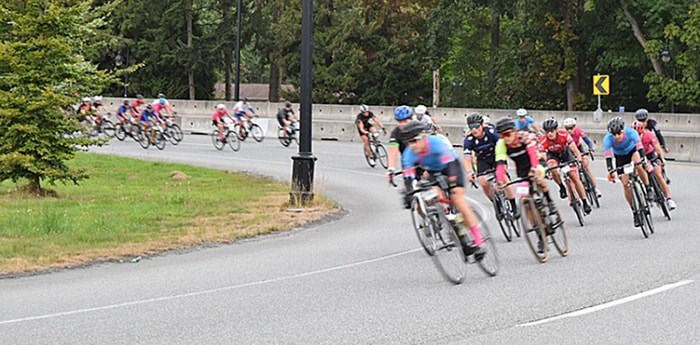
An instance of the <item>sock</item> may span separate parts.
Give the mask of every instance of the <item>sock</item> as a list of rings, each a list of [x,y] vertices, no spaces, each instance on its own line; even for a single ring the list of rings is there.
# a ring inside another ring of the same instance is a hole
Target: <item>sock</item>
[[[509,203],[510,202],[512,210],[514,210],[515,211],[517,207],[516,208],[516,203],[515,199],[508,199]]]
[[[474,244],[477,246],[481,246],[483,243],[484,242],[480,231],[477,225],[475,225],[471,227],[470,230],[474,239]]]

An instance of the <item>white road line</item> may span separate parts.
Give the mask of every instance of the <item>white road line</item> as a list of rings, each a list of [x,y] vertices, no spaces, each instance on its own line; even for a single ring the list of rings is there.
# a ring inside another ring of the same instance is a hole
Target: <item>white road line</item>
[[[197,296],[248,287],[272,283],[299,278],[335,271],[381,261],[423,250],[421,247],[408,250],[400,252],[362,261],[308,272],[251,282],[211,289],[181,294],[134,301],[91,308],[79,309],[68,311],[22,318],[0,321],[0,325],[2,325],[60,317],[125,307],[129,306],[145,304]]]
[[[693,280],[683,280],[678,282],[662,286],[658,288],[647,291],[609,302],[595,306],[586,308],[573,312],[539,320],[518,325],[518,327],[534,326],[561,319],[580,316],[616,306],[636,300],[654,295],[662,292],[682,286],[693,282]]]

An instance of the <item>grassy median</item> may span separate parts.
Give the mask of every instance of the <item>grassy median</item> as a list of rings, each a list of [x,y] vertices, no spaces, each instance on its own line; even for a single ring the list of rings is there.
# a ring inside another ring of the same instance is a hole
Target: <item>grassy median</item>
[[[276,231],[286,230],[323,217],[338,210],[335,204],[317,195],[313,207],[292,210],[289,204],[289,186],[267,178],[179,164],[144,161],[114,156],[81,153],[70,163],[74,166],[86,169],[91,177],[77,185],[43,185],[55,192],[55,196],[41,197],[26,194],[20,186],[6,181],[0,184],[0,275],[40,270],[50,268],[77,266],[97,260],[107,260],[149,254],[206,243],[226,242]]]

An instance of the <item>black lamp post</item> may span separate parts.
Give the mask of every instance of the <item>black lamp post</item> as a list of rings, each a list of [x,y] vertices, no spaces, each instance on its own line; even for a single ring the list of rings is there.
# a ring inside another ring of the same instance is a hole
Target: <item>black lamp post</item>
[[[128,62],[127,59],[122,56],[121,51],[119,51],[116,56],[114,60],[115,64],[117,68],[122,68],[122,66],[126,67]],[[127,91],[128,75],[126,72],[125,75],[124,96],[126,99],[127,95]],[[128,49],[127,51],[127,57],[128,55]]]
[[[664,49],[661,53],[661,58],[664,63],[668,63],[672,61],[672,56],[669,50],[668,43],[668,41],[666,41]],[[673,64],[672,67],[672,79],[675,85],[676,76],[676,73],[675,64]],[[675,112],[674,102],[672,98],[671,99],[671,113]]]
[[[313,192],[314,170],[315,162],[317,158],[312,154],[311,145],[312,115],[312,43],[313,39],[312,24],[312,0],[302,0],[302,19],[301,42],[301,77],[300,144],[298,154],[292,157],[293,162],[292,181],[292,188],[290,200],[293,204],[307,204],[313,200]]]
[[[235,56],[235,78],[234,97],[235,101],[239,101],[240,93],[240,44],[241,22],[241,13],[242,11],[241,0],[237,0],[237,17],[236,21],[237,29],[236,33]]]

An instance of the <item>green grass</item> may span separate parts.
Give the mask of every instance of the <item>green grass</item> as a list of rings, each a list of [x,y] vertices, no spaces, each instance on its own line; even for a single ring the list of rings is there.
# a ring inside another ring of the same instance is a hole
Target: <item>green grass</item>
[[[149,253],[211,241],[228,241],[298,225],[303,220],[297,215],[284,214],[284,206],[289,197],[289,186],[266,178],[177,164],[145,161],[105,155],[79,153],[70,165],[86,169],[90,177],[77,185],[41,185],[56,191],[58,197],[38,197],[24,194],[21,187],[23,183],[14,184],[7,181],[0,183],[0,273],[28,271],[55,266],[71,266],[97,259]],[[172,171],[181,171],[190,177],[186,181],[171,178]],[[322,208],[331,209],[335,206],[320,197]]]

